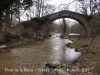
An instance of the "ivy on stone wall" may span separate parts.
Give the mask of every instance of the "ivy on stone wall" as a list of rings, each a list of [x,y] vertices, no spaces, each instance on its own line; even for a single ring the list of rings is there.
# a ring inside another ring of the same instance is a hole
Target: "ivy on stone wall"
[[[89,21],[94,17],[90,15],[85,15],[83,14],[84,17]]]
[[[42,17],[40,18],[37,17],[33,18],[31,20],[22,22],[21,25],[23,25],[24,29],[28,28],[29,27],[33,27],[31,28],[37,29],[41,28],[41,26],[49,19],[46,17]]]
[[[36,22],[38,26],[42,26],[48,19],[47,17],[43,17],[39,18],[37,17],[30,20]]]
[[[100,17],[94,17],[91,21],[90,23],[91,27],[90,25],[91,29],[91,34],[95,36],[96,35],[100,34]]]

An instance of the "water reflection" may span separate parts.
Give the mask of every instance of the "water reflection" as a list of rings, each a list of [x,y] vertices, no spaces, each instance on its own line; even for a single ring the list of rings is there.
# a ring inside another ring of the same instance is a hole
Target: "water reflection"
[[[75,52],[75,48],[70,48],[66,46],[65,45],[65,44],[70,43],[72,43],[72,41],[68,39],[62,39],[57,36],[60,36],[60,34],[56,34],[51,37],[55,37],[56,38],[51,38],[52,40],[51,41],[53,42],[51,42],[53,46],[52,45],[52,50],[53,54],[52,52],[52,57],[51,57],[53,61],[58,61],[63,62],[63,61],[69,64],[71,63],[81,55],[81,53],[79,52]]]

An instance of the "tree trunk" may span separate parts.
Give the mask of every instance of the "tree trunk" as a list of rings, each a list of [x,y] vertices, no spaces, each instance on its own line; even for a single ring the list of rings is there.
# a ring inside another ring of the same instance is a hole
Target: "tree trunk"
[[[20,24],[20,8],[19,10],[20,6],[19,2],[17,7],[18,11],[18,18]]]
[[[90,52],[90,46],[91,46],[93,42],[96,37],[97,36],[93,36],[93,37],[88,47],[87,52]]]
[[[5,31],[6,33],[10,33],[11,23],[10,15],[9,10],[6,10],[5,23]]]

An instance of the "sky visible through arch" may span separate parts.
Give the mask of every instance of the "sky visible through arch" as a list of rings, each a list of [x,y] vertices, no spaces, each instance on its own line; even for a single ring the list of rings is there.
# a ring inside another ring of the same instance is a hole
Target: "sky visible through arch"
[[[77,6],[76,5],[75,0],[51,0],[50,3],[51,4],[56,6],[56,10],[59,11],[63,10],[66,9],[64,10],[76,11]],[[78,22],[72,19],[68,18],[66,18],[67,25],[68,23],[70,27],[72,25],[75,23],[79,23]],[[53,22],[60,24],[59,22],[63,21],[61,20],[63,19],[58,19]],[[67,8],[67,6],[68,6],[68,7]]]

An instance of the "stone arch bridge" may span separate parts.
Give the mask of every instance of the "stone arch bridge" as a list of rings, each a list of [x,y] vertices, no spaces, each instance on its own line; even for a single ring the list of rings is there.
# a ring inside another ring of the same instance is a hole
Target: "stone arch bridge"
[[[62,10],[64,11],[55,12],[57,13],[50,14],[46,16],[40,18],[48,17],[47,18],[49,19],[42,24],[44,25],[48,25],[54,21],[55,20],[61,18],[70,18],[75,20],[81,24],[82,25],[87,36],[89,36],[91,32],[90,29],[89,25],[91,24],[89,23],[92,18],[93,17],[82,14],[70,11],[66,10]]]

